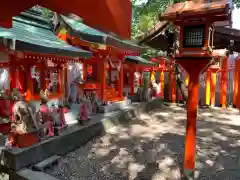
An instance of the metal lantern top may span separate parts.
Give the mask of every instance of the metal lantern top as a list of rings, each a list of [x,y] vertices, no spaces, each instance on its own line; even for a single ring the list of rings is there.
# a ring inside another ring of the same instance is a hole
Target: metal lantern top
[[[200,3],[192,1],[187,1],[183,3],[177,3],[170,6],[168,8],[159,18],[161,21],[164,20],[173,22],[177,24],[185,21],[186,20],[193,20],[197,18],[204,18],[212,22],[223,21],[227,21],[231,19],[231,6],[228,0],[219,0],[221,1],[202,3]]]

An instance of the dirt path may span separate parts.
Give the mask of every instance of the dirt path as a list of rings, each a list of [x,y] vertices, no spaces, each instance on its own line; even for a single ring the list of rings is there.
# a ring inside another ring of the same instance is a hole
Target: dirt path
[[[141,114],[138,120],[133,120],[128,127],[123,127],[119,126],[113,129],[103,136],[95,139],[79,149],[63,157],[58,165],[48,170],[48,173],[62,180],[143,180],[173,180],[180,179],[179,164],[177,159],[183,159],[186,115],[185,110],[178,107],[166,107],[148,114]],[[199,118],[197,126],[198,132],[196,175],[197,179],[205,180],[210,179],[223,180],[227,179],[240,180],[240,160],[238,160],[240,149],[240,116],[233,113],[225,113],[223,114],[219,111],[213,111],[206,110],[202,112],[199,110]]]

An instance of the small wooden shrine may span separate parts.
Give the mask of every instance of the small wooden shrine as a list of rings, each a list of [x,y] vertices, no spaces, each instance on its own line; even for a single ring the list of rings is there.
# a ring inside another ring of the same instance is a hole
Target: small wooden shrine
[[[91,52],[70,46],[56,37],[54,33],[50,30],[52,29],[51,21],[41,18],[39,12],[31,10],[23,13],[19,16],[13,18],[13,29],[7,29],[1,28],[0,30],[3,44],[2,53],[6,56],[2,60],[1,67],[8,67],[9,69],[11,79],[10,84],[10,91],[14,88],[19,88],[22,93],[27,92],[26,96],[27,100],[40,100],[38,95],[41,89],[45,89],[49,85],[48,81],[50,77],[58,79],[58,84],[50,96],[58,98],[62,97],[64,82],[63,77],[67,62],[79,62],[83,59],[87,59],[93,56]],[[41,77],[37,82],[33,79],[36,75]]]
[[[59,15],[56,15],[55,19],[58,19],[58,25],[56,31],[59,37],[63,39],[71,45],[88,50],[93,52],[93,58],[86,60],[82,60],[83,66],[83,77],[85,82],[83,86],[84,91],[95,91],[100,97],[102,102],[113,101],[118,101],[123,100],[123,66],[126,55],[138,56],[145,49],[137,45],[134,45],[132,42],[120,40],[118,37],[104,33],[92,28],[73,18]]]
[[[142,76],[143,72],[148,72],[150,73],[150,77],[149,82],[151,82],[151,74],[155,71],[156,71],[157,66],[155,63],[145,59],[139,56],[125,56],[124,67],[124,86],[125,90],[126,88],[130,89],[130,94],[132,97],[135,93],[135,87],[138,87],[142,85]],[[135,72],[138,72],[139,74],[139,82],[135,82]]]
[[[10,29],[0,28],[0,34],[1,50],[0,55],[1,59],[0,66],[2,68],[7,68],[9,73],[9,84],[7,89],[5,89],[6,92],[12,92],[15,88],[19,90],[22,95],[27,102],[32,102],[38,111],[40,104],[40,92],[48,89],[49,94],[48,99],[51,101],[49,106],[53,105],[58,107],[59,104],[63,104],[66,86],[67,76],[67,62],[79,62],[83,59],[92,58],[92,53],[88,51],[73,47],[56,37],[52,30],[52,24],[50,20],[43,19],[40,12],[31,9],[26,12],[21,13],[20,15],[13,18],[13,28]],[[10,117],[12,109],[11,108],[11,101],[4,95],[0,101],[1,103],[1,116],[5,116]],[[1,122],[0,130],[2,126],[4,133],[10,133],[5,131],[6,122]],[[27,146],[26,142],[31,144],[31,142],[23,138],[20,144],[23,143]],[[6,123],[10,126],[11,122]]]

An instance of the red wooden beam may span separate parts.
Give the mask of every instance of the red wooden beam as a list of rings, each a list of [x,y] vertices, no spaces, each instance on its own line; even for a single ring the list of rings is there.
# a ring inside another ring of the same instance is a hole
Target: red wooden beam
[[[1,62],[0,64],[0,68],[4,68],[9,67],[9,62]]]
[[[84,59],[76,58],[68,57],[64,56],[60,56],[49,54],[36,53],[30,52],[24,52],[24,57],[27,58],[34,59],[38,60],[36,59],[46,59],[54,61],[57,61],[61,63],[72,62],[80,62]]]

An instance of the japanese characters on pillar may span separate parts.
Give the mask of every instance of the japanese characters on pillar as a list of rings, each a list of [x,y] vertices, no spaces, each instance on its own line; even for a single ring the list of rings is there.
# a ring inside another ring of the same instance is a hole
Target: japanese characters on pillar
[[[187,122],[185,142],[184,169],[185,176],[189,179],[194,179],[195,160],[196,146],[196,123],[198,103],[198,99],[199,77],[200,73],[205,69],[210,62],[212,58],[213,46],[213,39],[214,23],[220,21],[228,21],[231,16],[229,3],[226,1],[209,2],[207,3],[191,1],[187,1],[183,3],[178,3],[168,7],[167,11],[160,16],[160,20],[171,21],[176,26],[180,29],[179,38],[179,48],[175,54],[175,58],[177,63],[181,65],[189,75],[188,95],[187,108]]]

